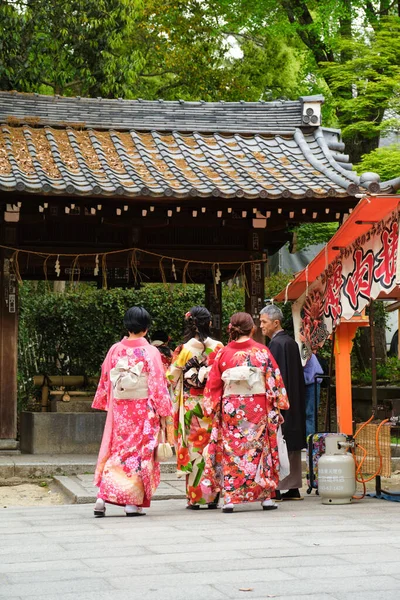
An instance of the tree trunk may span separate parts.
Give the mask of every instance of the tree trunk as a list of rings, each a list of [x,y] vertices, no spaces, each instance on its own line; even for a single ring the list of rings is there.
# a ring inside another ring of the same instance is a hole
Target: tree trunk
[[[371,366],[371,348],[370,327],[363,327],[360,332],[359,343],[361,358],[364,363],[370,368]],[[381,326],[375,326],[375,345],[377,362],[381,364],[386,362],[387,355],[386,348],[385,328]]]
[[[343,140],[345,144],[346,148],[346,153],[348,153],[350,157],[350,163],[356,164],[360,161],[362,156],[372,151],[379,147],[380,136],[381,135],[377,134],[373,137],[368,137],[368,138],[359,135],[350,137],[343,136]],[[342,122],[341,125],[342,127],[346,124]]]

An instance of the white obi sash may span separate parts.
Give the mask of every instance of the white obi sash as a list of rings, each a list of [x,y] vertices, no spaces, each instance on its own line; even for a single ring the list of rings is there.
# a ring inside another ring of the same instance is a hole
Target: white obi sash
[[[113,385],[113,394],[115,399],[119,399],[132,400],[146,398],[148,397],[148,377],[147,373],[142,373],[144,362],[139,362],[132,366],[129,365],[129,361],[127,356],[120,358],[114,368],[110,372],[110,379]]]
[[[265,376],[261,369],[254,367],[241,366],[239,367],[235,367],[225,370],[222,375],[222,379],[224,383],[224,390],[223,395],[224,397],[232,395],[250,396],[256,394],[262,394],[266,392],[265,380]]]

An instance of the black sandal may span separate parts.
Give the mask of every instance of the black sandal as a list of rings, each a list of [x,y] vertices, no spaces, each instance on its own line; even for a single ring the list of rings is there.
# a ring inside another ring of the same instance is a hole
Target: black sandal
[[[219,498],[220,498],[220,494],[218,493],[213,502],[207,504],[209,510],[210,508],[211,510],[216,509],[218,508]]]
[[[200,509],[200,505],[196,504],[187,504],[186,509],[193,510],[198,510]]]
[[[129,517],[137,517],[146,516],[146,513],[142,512],[125,512],[126,516]]]

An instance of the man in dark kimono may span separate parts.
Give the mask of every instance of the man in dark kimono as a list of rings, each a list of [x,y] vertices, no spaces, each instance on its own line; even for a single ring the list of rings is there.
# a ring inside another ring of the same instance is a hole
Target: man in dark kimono
[[[279,483],[279,490],[289,490],[284,493],[277,493],[277,500],[302,500],[299,489],[302,485],[301,450],[306,447],[305,426],[306,422],[305,407],[305,386],[304,375],[298,345],[282,328],[283,315],[281,310],[273,304],[262,308],[260,315],[260,325],[262,333],[270,338],[269,349],[278,364],[286,389],[290,405],[290,409],[282,412],[284,419],[282,430],[287,446],[290,465],[290,474]]]

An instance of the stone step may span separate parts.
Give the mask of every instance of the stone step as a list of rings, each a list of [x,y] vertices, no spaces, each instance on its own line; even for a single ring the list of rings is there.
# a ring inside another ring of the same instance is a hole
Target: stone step
[[[49,477],[58,475],[69,476],[87,474],[93,474],[94,472],[97,460],[97,455],[41,455],[22,454],[18,455],[0,455],[0,479],[19,478],[23,479],[28,478],[32,478]],[[160,465],[162,473],[175,473],[176,469],[176,461],[172,460]]]
[[[62,490],[72,503],[81,504],[94,503],[97,496],[98,488],[93,485],[93,475],[78,475],[76,476],[55,476],[54,480]],[[161,482],[154,495],[152,500],[183,499],[186,497],[185,490],[185,479],[178,479],[175,474],[169,473],[161,473]]]

